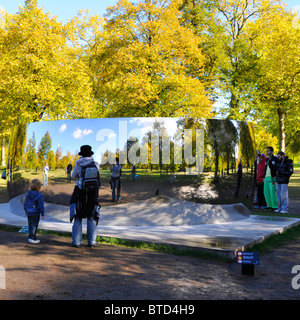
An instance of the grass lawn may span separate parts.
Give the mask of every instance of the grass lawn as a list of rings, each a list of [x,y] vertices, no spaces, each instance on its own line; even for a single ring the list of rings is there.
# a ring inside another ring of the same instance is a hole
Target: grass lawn
[[[291,177],[290,179],[289,188],[289,195],[291,199],[300,199],[300,168],[295,168],[294,173]]]
[[[139,181],[147,183],[169,183],[170,173],[168,175],[164,172],[161,174],[159,170],[155,170],[151,171],[146,169],[137,169],[138,179]],[[48,180],[49,183],[61,183],[66,182],[67,176],[64,169],[58,169],[49,171]],[[187,175],[183,172],[174,173],[182,183],[191,183],[193,184],[203,180],[205,176],[208,176],[213,173],[205,173],[199,177],[194,175]],[[43,170],[38,170],[37,172],[28,170],[23,170],[15,171],[15,173],[20,173],[23,178],[31,180],[36,178],[41,180],[43,183]],[[109,181],[111,176],[110,170],[106,169],[101,169],[100,174],[101,180],[105,181]],[[131,169],[122,169],[122,178],[126,180],[130,180]],[[1,180],[4,181],[3,186],[6,185],[5,180]]]

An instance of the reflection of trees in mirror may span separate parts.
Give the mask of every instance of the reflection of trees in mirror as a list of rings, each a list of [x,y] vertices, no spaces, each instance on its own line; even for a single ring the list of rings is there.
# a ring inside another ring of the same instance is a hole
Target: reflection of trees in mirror
[[[253,135],[253,128],[248,123],[228,120],[206,119],[193,119],[175,118],[169,119],[153,118],[151,122],[140,122],[137,126],[143,134],[138,137],[128,136],[125,143],[119,146],[116,154],[128,161],[123,165],[122,188],[128,199],[132,201],[155,195],[155,190],[160,190],[160,194],[164,194],[174,197],[199,202],[219,202],[235,201],[234,194],[237,179],[236,174],[238,159],[242,159],[244,166],[250,169],[253,161],[255,147]],[[48,200],[52,197],[66,204],[67,195],[72,192],[73,183],[66,187],[67,178],[66,167],[70,163],[74,166],[79,157],[77,150],[74,154],[62,146],[63,140],[58,140],[57,132],[64,122],[65,128],[74,123],[66,121],[35,123],[35,130],[30,130],[30,136],[27,136],[28,125],[18,125],[13,128],[7,155],[7,164],[8,172],[12,171],[11,176],[17,181],[16,186],[23,180],[24,187],[29,179],[38,178],[43,181],[43,168],[46,162],[50,166]],[[204,154],[203,172],[199,172],[194,176],[186,175],[185,171],[190,169],[196,163],[189,164],[189,160],[197,154],[199,143],[197,139],[196,131],[201,129],[204,133],[204,145],[201,150]],[[110,178],[109,163],[101,165],[102,192],[104,197],[109,191],[107,187]],[[246,174],[247,168],[243,176],[240,195],[244,197],[251,188],[252,169]],[[134,183],[129,184],[133,159],[139,179]],[[87,141],[92,145],[95,152],[101,143],[89,136]],[[95,128],[103,128],[103,119],[91,119]],[[112,128],[118,128],[118,122],[122,119],[110,119]],[[187,158],[186,143],[191,145],[191,154]],[[170,178],[170,174],[176,175],[176,183],[170,183]],[[104,156],[110,153],[115,155],[116,151],[108,148]],[[23,192],[24,188],[16,187],[12,194],[19,188],[19,192]],[[59,200],[59,193],[63,194],[65,199]],[[66,147],[72,142],[68,137]],[[126,120],[128,124],[134,123],[131,119]],[[93,132],[93,130],[82,130],[82,132]],[[76,126],[80,124],[80,120],[76,120]],[[77,144],[81,140],[74,140]]]

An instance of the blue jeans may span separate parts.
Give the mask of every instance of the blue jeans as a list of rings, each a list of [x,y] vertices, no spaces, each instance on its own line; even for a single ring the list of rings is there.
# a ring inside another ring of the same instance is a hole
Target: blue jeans
[[[30,216],[27,216],[28,220],[29,234],[29,239],[36,240],[37,240],[36,234],[38,226],[40,219],[40,213]]]
[[[81,244],[82,236],[82,219],[75,216],[75,220],[72,229],[72,244],[78,246]],[[97,232],[97,226],[96,221],[92,218],[87,218],[87,240],[89,245],[94,245],[96,244]]]
[[[278,206],[278,210],[283,211],[288,211],[289,202],[288,189],[288,184],[278,184],[277,182],[277,192]]]
[[[120,199],[120,179],[116,178],[112,178],[111,180],[112,192],[112,199],[114,202],[115,198],[115,190],[117,190],[117,201],[121,200]]]
[[[48,184],[48,174],[44,174],[44,186],[47,186]]]

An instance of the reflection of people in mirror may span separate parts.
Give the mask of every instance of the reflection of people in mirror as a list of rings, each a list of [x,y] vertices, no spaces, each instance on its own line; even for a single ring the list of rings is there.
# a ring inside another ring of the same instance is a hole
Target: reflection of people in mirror
[[[132,172],[131,176],[131,180],[136,181],[136,169],[135,165],[133,165],[131,171]]]
[[[67,167],[67,182],[71,182],[71,176],[72,170],[73,168],[71,163],[69,163]]]
[[[44,187],[47,187],[48,183],[48,174],[49,170],[48,163],[46,163],[46,165],[44,167]]]
[[[120,194],[121,186],[121,182],[120,178],[122,173],[122,169],[120,163],[119,165],[119,160],[117,157],[115,163],[111,165],[110,170],[112,172],[111,181],[112,197],[112,201],[115,201],[115,191],[117,188],[117,203],[119,202],[121,198]]]

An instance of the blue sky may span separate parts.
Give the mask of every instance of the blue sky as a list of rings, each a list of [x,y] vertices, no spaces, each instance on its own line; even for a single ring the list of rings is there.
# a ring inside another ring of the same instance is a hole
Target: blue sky
[[[116,4],[117,0],[69,0],[39,0],[38,2],[40,7],[43,7],[45,12],[49,12],[53,16],[57,16],[58,20],[67,23],[68,19],[72,19],[77,13],[80,9],[89,9],[91,14],[97,14],[102,15],[106,12],[106,8]],[[0,6],[7,12],[12,14],[18,11],[18,5],[24,6],[25,2],[24,0],[0,0]]]
[[[85,9],[89,9],[91,15],[97,14],[101,16],[105,13],[107,8],[114,5],[119,1],[115,0],[55,0],[38,0],[39,6],[43,8],[45,12],[49,12],[53,16],[57,16],[58,20],[64,23],[71,19],[76,15],[79,10]],[[0,7],[9,13],[13,14],[18,11],[19,5],[24,6],[26,0],[0,0]]]
[[[58,20],[64,23],[73,18],[79,10],[84,9],[89,9],[91,15],[96,14],[102,16],[106,11],[107,7],[115,5],[119,1],[115,0],[52,0],[39,0],[39,6],[44,8],[44,12],[49,12],[53,16],[57,16]],[[18,11],[18,5],[24,6],[25,0],[0,0],[0,7],[9,13],[14,13]],[[289,8],[299,6],[299,12],[300,10],[300,0],[286,0],[284,1]],[[137,2],[138,0],[133,1]]]
[[[55,152],[61,146],[63,155],[66,155],[68,150],[72,154],[78,153],[80,146],[86,144],[91,145],[95,153],[94,157],[99,163],[101,160],[101,156],[107,149],[114,151],[118,148],[123,149],[125,144],[131,135],[141,141],[145,134],[152,130],[154,121],[158,118],[104,118],[106,119],[87,119],[67,120],[38,122],[29,124],[27,132],[27,144],[30,137],[31,139],[34,131],[36,142],[36,148],[37,150],[43,136],[44,136],[48,130],[52,140],[52,145],[51,149]],[[177,128],[176,122],[179,118],[159,118],[164,122],[169,136],[173,137]]]

